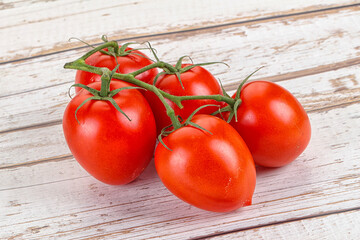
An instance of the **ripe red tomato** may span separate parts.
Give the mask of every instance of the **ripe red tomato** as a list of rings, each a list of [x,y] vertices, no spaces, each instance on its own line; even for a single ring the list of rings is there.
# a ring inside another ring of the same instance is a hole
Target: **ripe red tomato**
[[[160,143],[157,147],[155,153],[155,161],[156,169],[160,178],[166,187],[174,194],[181,199],[199,208],[210,211],[221,212],[228,212],[244,206],[250,205],[251,203],[256,181],[256,173],[254,163],[251,155],[246,145],[236,130],[223,120],[219,118],[209,115],[200,114],[193,117],[192,121],[211,132],[211,134],[205,131],[189,125],[176,130],[162,140],[172,151],[168,150]]]
[[[152,64],[151,60],[147,59],[147,56],[143,53],[135,49],[133,52],[125,56],[121,56],[117,57],[118,64],[120,65],[116,72],[125,74],[133,72],[142,68],[148,65]],[[89,65],[97,67],[106,67],[112,70],[116,67],[117,63],[116,62],[115,57],[100,52],[96,52],[84,61]],[[84,71],[78,70],[76,74],[75,83],[79,83],[87,85],[93,82],[101,81],[101,76],[96,74]],[[154,68],[136,76],[137,79],[147,83],[151,81],[157,74],[158,72],[156,68]],[[81,88],[76,87],[76,92],[79,92]],[[124,51],[131,50],[131,48],[126,48],[127,49]],[[131,54],[135,52],[137,54]],[[143,56],[136,55],[138,54]]]
[[[100,181],[109,184],[117,185],[129,183],[139,176],[151,160],[155,146],[156,140],[156,126],[154,118],[149,105],[145,99],[139,91],[135,89],[121,91],[113,97],[117,104],[128,116],[132,120],[130,121],[122,114],[108,101],[95,100],[91,100],[85,104],[78,110],[77,115],[80,125],[75,118],[75,112],[78,106],[86,99],[94,95],[85,90],[81,90],[69,103],[65,111],[63,119],[63,129],[66,140],[69,147],[76,160],[80,163],[83,168]],[[129,84],[119,81],[113,81],[110,85],[110,90],[128,86]],[[91,87],[99,90],[102,83],[96,82],[89,85]]]
[[[242,102],[237,112],[238,118],[238,122],[233,118],[230,124],[239,132],[249,148],[256,164],[267,167],[279,167],[288,164],[294,160],[304,151],[310,140],[311,132],[310,121],[304,109],[294,96],[284,88],[272,82],[260,81],[255,81],[245,85],[242,89],[240,95]]]
[[[222,90],[218,82],[212,74],[200,66],[197,66],[185,72],[180,74],[184,89],[182,88],[178,78],[175,74],[164,74],[159,77],[155,84],[156,87],[170,94],[178,96],[210,95],[222,94]],[[156,120],[158,132],[165,127],[171,124],[171,119],[167,116],[165,107],[158,98],[158,97],[148,90],[145,95],[149,102],[153,111]],[[183,107],[181,110],[175,103],[166,99],[169,104],[174,110],[176,115],[178,115],[184,120],[191,115],[191,113],[201,106],[209,104],[216,104],[222,106],[224,103],[206,99],[202,100],[190,100],[182,101]],[[200,110],[197,114],[211,114],[220,108],[212,106]],[[182,68],[191,65],[189,64],[182,64]]]

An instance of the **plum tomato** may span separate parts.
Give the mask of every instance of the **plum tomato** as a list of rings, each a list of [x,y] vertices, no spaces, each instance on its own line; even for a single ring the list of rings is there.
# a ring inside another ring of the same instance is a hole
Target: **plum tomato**
[[[238,132],[243,138],[252,154],[256,164],[267,167],[278,167],[283,166],[295,160],[305,149],[310,141],[311,133],[311,128],[309,118],[303,107],[291,93],[282,87],[274,83],[265,81],[255,81],[244,85],[240,93],[240,97],[242,102],[237,111],[237,123],[234,118],[230,123]]]
[[[152,158],[156,141],[156,127],[155,120],[149,105],[141,93],[135,89],[129,89],[123,90],[116,94],[113,98],[118,105],[126,114],[132,120],[130,121],[112,105],[109,101],[97,100],[91,100],[85,103],[77,112],[78,123],[75,118],[75,112],[79,105],[85,100],[93,95],[86,90],[82,89],[69,103],[64,113],[63,120],[63,129],[66,141],[72,153],[81,166],[97,179],[107,184],[118,185],[129,183],[139,176],[146,167]],[[110,90],[116,89],[129,86],[129,84],[119,81],[112,81],[110,84]],[[99,90],[102,82],[96,82],[88,85],[93,88]]]
[[[209,115],[200,114],[193,117],[192,121],[210,132],[188,125],[178,129],[171,133],[162,140],[171,151],[163,145],[159,143],[155,151],[155,163],[156,169],[160,178],[163,183],[171,192],[184,201],[194,206],[205,210],[217,212],[228,212],[251,204],[256,181],[256,175],[255,166],[251,154],[243,140],[234,128],[222,119]]]

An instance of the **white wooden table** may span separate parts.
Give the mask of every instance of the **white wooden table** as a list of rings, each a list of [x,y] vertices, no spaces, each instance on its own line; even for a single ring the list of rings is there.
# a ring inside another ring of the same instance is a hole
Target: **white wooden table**
[[[169,1],[161,0],[97,1],[68,0],[38,1],[2,0],[0,4],[0,225],[0,239],[199,239],[360,239],[360,0],[305,0],[237,1],[196,0]],[[227,214],[207,212],[193,207],[176,198],[161,184],[152,162],[136,182],[123,186],[109,186],[95,180],[82,169],[70,153],[63,136],[61,123],[63,111],[69,101],[67,90],[74,81],[75,71],[62,69],[64,63],[75,59],[88,50],[79,42],[68,42],[69,37],[76,37],[93,44],[100,43],[99,37],[103,34],[118,42],[137,41],[150,41],[165,61],[173,62],[180,56],[189,55],[197,62],[224,61],[231,65],[230,69],[220,65],[206,67],[220,79],[231,94],[240,80],[259,67],[265,67],[252,78],[273,81],[285,87],[296,96],[308,112],[312,125],[312,139],[304,153],[290,165],[276,169],[257,168],[257,184],[252,205]]]

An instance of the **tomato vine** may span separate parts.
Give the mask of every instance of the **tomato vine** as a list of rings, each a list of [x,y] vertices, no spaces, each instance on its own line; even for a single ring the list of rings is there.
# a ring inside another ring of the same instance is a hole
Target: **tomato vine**
[[[130,73],[125,74],[114,72],[112,74],[112,78],[124,81],[145,89],[154,93],[165,106],[167,114],[171,120],[172,124],[173,130],[180,129],[182,125],[178,117],[176,116],[174,111],[165,100],[166,98],[175,103],[179,108],[183,108],[182,101],[191,100],[208,99],[227,103],[229,107],[225,109],[235,113],[240,102],[226,94],[222,95],[207,95],[185,96],[178,96],[172,95],[155,87],[154,84],[149,84],[134,78],[138,75],[154,68],[161,68],[167,73],[174,74],[178,77],[181,84],[180,74],[189,70],[197,66],[200,66],[218,63],[221,62],[214,62],[195,64],[182,68],[181,65],[184,56],[179,59],[175,66],[159,60],[150,44],[149,47],[154,54],[157,61],[149,65]],[[109,71],[102,68],[91,66],[84,61],[93,54],[107,48],[113,49],[113,52],[117,53],[125,50],[124,46],[129,44],[124,44],[120,49],[117,41],[104,41],[106,42],[94,48],[76,60],[65,64],[63,68],[69,69],[73,69],[85,71],[101,75],[108,74]],[[155,78],[154,82],[156,82]]]

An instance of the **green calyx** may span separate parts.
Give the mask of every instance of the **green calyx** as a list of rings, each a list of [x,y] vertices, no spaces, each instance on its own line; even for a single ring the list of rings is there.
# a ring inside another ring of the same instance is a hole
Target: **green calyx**
[[[83,84],[74,84],[69,88],[74,87],[78,87],[82,88],[86,90],[94,96],[88,98],[81,103],[77,108],[75,111],[75,118],[79,125],[80,123],[77,117],[77,113],[81,107],[85,105],[88,101],[94,100],[109,101],[113,106],[117,110],[121,113],[130,121],[132,120],[126,115],[126,114],[119,106],[113,98],[118,93],[123,90],[130,89],[140,89],[140,87],[134,87],[130,86],[128,87],[124,87],[110,91],[110,83],[113,75],[116,71],[118,69],[119,65],[118,65],[111,71],[106,68],[102,68],[102,72],[103,72],[101,79],[101,87],[100,91],[90,87]]]
[[[181,74],[186,72],[197,66],[202,66],[214,64],[218,64],[218,63],[226,65],[227,67],[231,67],[229,65],[223,62],[210,62],[204,63],[194,64],[192,59],[190,56],[186,55],[181,57],[180,57],[176,63],[175,66],[173,66],[169,64],[165,64],[165,65],[161,67],[163,71],[156,75],[156,76],[153,81],[153,85],[155,85],[158,79],[161,75],[172,74],[176,75],[182,88],[184,90],[184,86],[181,79]],[[156,53],[155,49],[151,47],[153,46],[148,42],[149,48],[154,56],[156,60],[156,62],[161,62],[159,58]],[[182,67],[184,58],[189,58],[192,64],[185,67]]]
[[[191,126],[201,130],[208,133],[208,134],[212,135],[212,133],[206,129],[195,123],[191,121],[195,114],[201,110],[201,109],[212,106],[216,107],[220,107],[219,105],[209,104],[207,105],[205,105],[201,106],[192,112],[189,116],[180,126],[180,127]],[[173,151],[163,142],[162,138],[167,136],[176,130],[173,126],[172,124],[162,129],[162,130],[158,137],[159,142],[167,149],[170,151]]]
[[[148,49],[147,47],[145,48],[140,48],[126,49],[131,45],[136,44],[140,44],[142,43],[132,42],[131,42],[123,44],[120,48],[118,44],[117,47],[108,47],[108,51],[102,50],[100,50],[101,53],[112,56],[117,57],[122,57],[127,56],[130,54],[137,55],[141,57],[145,58],[151,61],[154,61],[147,57],[137,52],[137,51],[141,50]],[[102,38],[103,42],[105,43],[109,42],[106,35],[103,35]]]
[[[244,85],[250,78],[253,75],[257,72],[264,67],[261,67],[259,68],[247,76],[240,84],[237,89],[234,100],[234,104],[233,105],[229,104],[228,106],[222,108],[215,112],[211,114],[214,115],[220,114],[221,117],[223,117],[222,114],[224,112],[229,112],[229,116],[227,120],[228,123],[231,122],[232,118],[235,117],[235,121],[237,122],[238,120],[237,115],[237,111],[240,106],[242,102],[240,95],[242,89]],[[226,92],[222,85],[221,85],[223,92],[224,96],[230,97]]]
[[[227,67],[231,67],[229,65],[223,62],[210,62],[194,64],[193,61],[190,56],[185,55],[185,56],[180,57],[175,65],[170,67],[168,65],[162,68],[164,71],[159,73],[154,79],[153,84],[154,86],[161,75],[170,74],[175,74],[177,78],[183,90],[184,88],[184,86],[181,79],[181,74],[186,72],[197,66],[202,66],[214,64],[223,64],[227,66]],[[182,68],[184,58],[189,58],[191,62],[191,64],[187,66],[183,67]],[[159,59],[156,55],[154,51],[153,52],[153,53],[156,59],[159,61]]]
[[[91,54],[89,56],[98,51],[102,53],[103,54],[115,57],[117,63],[117,57],[122,57],[127,56],[130,54],[139,56],[147,59],[151,61],[154,61],[136,51],[147,49],[149,49],[148,47],[140,48],[126,49],[131,45],[135,44],[139,44],[141,45],[143,43],[133,42],[126,43],[120,47],[116,41],[110,41],[108,40],[106,35],[103,35],[101,38],[104,43],[111,43],[106,46],[106,47],[102,47],[105,45],[101,45],[101,49],[99,49],[88,43],[80,39],[72,37],[68,40],[77,40],[92,48],[97,50],[91,51],[90,50]],[[105,49],[103,48],[107,48],[107,52]]]

